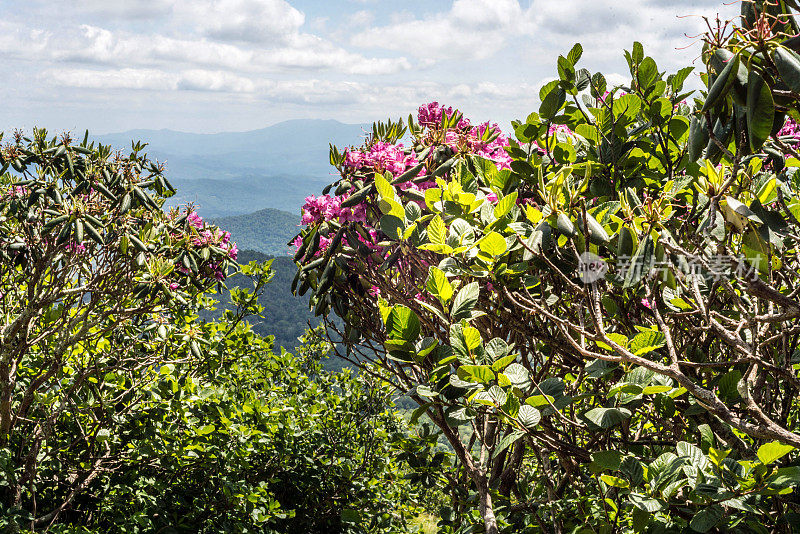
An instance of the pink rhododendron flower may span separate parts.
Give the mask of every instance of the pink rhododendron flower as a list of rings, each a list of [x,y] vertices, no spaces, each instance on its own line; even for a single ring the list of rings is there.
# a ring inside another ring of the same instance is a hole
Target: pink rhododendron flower
[[[195,228],[199,229],[203,228],[204,224],[203,220],[196,211],[192,211],[187,214],[186,219],[188,223]]]

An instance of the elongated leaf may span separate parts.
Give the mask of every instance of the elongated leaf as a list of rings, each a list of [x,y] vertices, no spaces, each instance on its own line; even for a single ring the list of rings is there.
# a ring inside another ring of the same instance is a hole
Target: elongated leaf
[[[614,471],[619,469],[621,463],[622,455],[619,451],[610,450],[608,451],[600,451],[592,453],[591,456],[592,461],[589,467],[592,472],[598,473],[604,470],[609,470]]]
[[[500,441],[495,447],[492,457],[495,458],[501,453],[525,435],[525,433],[518,430],[516,430],[511,433],[503,437]]]
[[[696,513],[690,522],[690,526],[694,531],[703,533],[712,529],[724,517],[724,509],[718,505],[714,505],[703,509]]]
[[[635,507],[641,510],[652,513],[660,511],[666,507],[666,502],[656,499],[649,498],[643,495],[635,493],[631,493],[627,497]]]
[[[771,133],[775,112],[772,94],[769,87],[761,76],[754,69],[749,72],[748,79],[746,116],[751,148],[754,152],[759,150]]]
[[[494,216],[499,219],[509,213],[516,203],[517,197],[517,192],[512,192],[511,194],[507,195],[500,200],[497,204],[494,209]]]
[[[620,488],[626,488],[630,487],[629,482],[622,478],[606,474],[600,475],[600,479],[609,486]]]
[[[491,232],[480,240],[479,245],[481,251],[492,256],[500,256],[507,250],[507,244],[502,235],[497,232]]]
[[[440,216],[436,215],[428,225],[427,229],[428,239],[431,243],[438,244],[444,244],[447,236],[447,229],[444,222]]]
[[[421,327],[419,319],[415,313],[410,309],[404,306],[397,305],[392,308],[388,316],[386,324],[387,335],[391,339],[412,342],[419,336]]]
[[[707,98],[701,111],[705,112],[715,107],[724,99],[731,87],[738,72],[740,60],[737,54],[731,59],[730,59],[709,90]]]
[[[481,383],[482,384],[487,384],[495,380],[495,375],[489,366],[481,365],[461,365],[457,371],[458,377],[464,381]]]
[[[648,234],[640,243],[635,253],[631,259],[626,271],[623,287],[631,287],[637,283],[648,274],[655,264],[655,245],[651,236]]]
[[[800,55],[793,51],[783,47],[777,47],[773,53],[773,61],[778,70],[781,78],[792,91],[796,92],[800,92]]]

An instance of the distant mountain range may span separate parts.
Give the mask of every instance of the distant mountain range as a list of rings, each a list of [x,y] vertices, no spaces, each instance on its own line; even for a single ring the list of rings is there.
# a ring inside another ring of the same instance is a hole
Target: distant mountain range
[[[150,157],[166,163],[168,179],[178,188],[178,194],[169,201],[170,206],[195,202],[201,214],[207,217],[218,217],[251,213],[268,207],[297,213],[305,197],[311,194],[318,194],[321,188],[333,179],[333,170],[329,163],[329,142],[341,147],[362,143],[368,125],[344,124],[334,120],[301,119],[282,122],[269,127],[253,131],[210,134],[198,134],[164,130],[134,130],[94,137],[101,142],[122,149],[129,149],[132,139],[149,143],[147,152]]]

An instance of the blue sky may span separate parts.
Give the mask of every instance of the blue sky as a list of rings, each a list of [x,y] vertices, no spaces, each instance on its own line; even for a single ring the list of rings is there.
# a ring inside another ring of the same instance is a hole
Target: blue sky
[[[582,42],[585,52],[580,66],[606,73],[612,81],[624,82],[626,69],[621,51],[640,39],[662,69],[674,70],[698,57],[700,48],[691,37],[705,28],[700,15],[734,18],[739,4],[727,5],[717,0],[446,0],[393,2],[376,0],[77,0],[68,3],[49,0],[0,0],[0,130],[38,125],[54,130],[89,130],[100,133],[142,128],[208,132],[251,130],[292,118],[331,118],[353,123],[407,115],[424,102],[435,100],[463,109],[469,117],[506,124],[513,118],[524,117],[538,105],[538,88],[554,76],[557,55],[566,53],[574,42]]]

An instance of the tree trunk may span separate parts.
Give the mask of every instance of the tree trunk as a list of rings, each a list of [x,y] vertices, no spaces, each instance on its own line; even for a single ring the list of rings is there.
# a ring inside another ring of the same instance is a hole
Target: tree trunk
[[[479,495],[479,511],[484,521],[485,529],[487,534],[499,534],[496,518],[493,509],[492,501],[487,479],[485,473],[478,473],[474,476]]]

